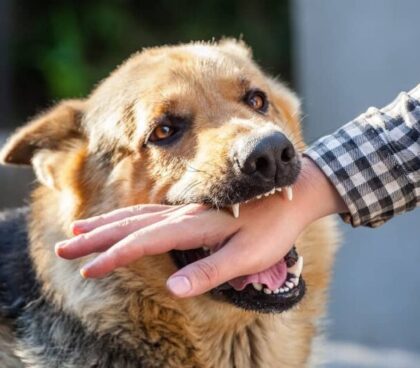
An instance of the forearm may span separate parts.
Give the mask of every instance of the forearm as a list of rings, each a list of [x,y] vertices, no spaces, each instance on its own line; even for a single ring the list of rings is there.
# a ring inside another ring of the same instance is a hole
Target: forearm
[[[348,207],[348,214],[343,215],[344,220],[355,226],[378,226],[397,214],[409,211],[419,205],[420,201],[420,85],[409,93],[401,93],[393,103],[380,110],[372,108],[334,133],[320,139],[311,146],[305,154],[315,161],[334,186]]]
[[[334,186],[324,173],[310,158],[304,156],[302,159],[302,171],[294,187],[295,196],[291,206],[291,210],[297,210],[302,222],[309,224],[318,219],[328,215],[348,212],[348,208],[340,195]]]

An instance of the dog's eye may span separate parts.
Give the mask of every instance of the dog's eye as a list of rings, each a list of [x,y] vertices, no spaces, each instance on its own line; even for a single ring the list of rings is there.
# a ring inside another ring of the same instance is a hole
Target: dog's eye
[[[261,113],[265,113],[267,111],[268,107],[268,101],[266,95],[263,91],[255,89],[253,90],[248,91],[244,98],[244,102],[253,109]]]
[[[159,142],[167,139],[174,135],[177,131],[176,128],[168,124],[162,124],[158,126],[152,131],[152,132],[149,138],[149,141],[153,143]]]
[[[183,136],[183,134],[190,125],[192,121],[192,117],[188,116],[181,116],[167,113],[157,118],[152,122],[153,126],[152,130],[146,138],[144,144],[146,147],[148,143],[158,146],[166,146],[176,142]]]

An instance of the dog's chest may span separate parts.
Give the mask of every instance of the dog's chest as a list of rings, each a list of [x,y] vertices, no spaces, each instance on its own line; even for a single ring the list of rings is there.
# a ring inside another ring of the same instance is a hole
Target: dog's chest
[[[216,368],[226,368],[239,367],[247,368],[304,367],[308,355],[299,347],[307,345],[307,340],[296,334],[290,333],[290,339],[287,338],[289,328],[285,325],[280,317],[266,316],[259,317],[252,323],[231,328],[227,328],[213,329],[213,331],[202,331],[198,334],[202,336],[202,340],[197,344],[200,345],[203,367]]]

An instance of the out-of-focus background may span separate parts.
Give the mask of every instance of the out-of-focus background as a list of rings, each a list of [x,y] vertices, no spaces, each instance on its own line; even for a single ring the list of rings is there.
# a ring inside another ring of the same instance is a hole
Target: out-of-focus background
[[[219,0],[205,2],[157,0],[148,3],[131,0],[86,0],[82,2],[62,1],[0,0],[0,143],[16,127],[38,112],[63,98],[85,96],[95,84],[131,53],[144,47],[195,40],[208,40],[225,36],[242,37],[253,49],[256,60],[271,74],[278,75],[297,91],[303,100],[305,137],[309,142],[333,130],[373,105],[380,107],[388,103],[402,90],[409,90],[420,82],[420,2],[416,0],[355,0],[351,1],[305,0],[284,1],[270,0],[259,1]],[[327,321],[326,366],[330,368],[371,367],[420,367],[420,235],[418,229],[420,222],[420,210],[391,220],[380,229],[352,229],[343,225],[344,241],[337,260]],[[24,204],[33,179],[30,169],[0,168],[0,209]]]

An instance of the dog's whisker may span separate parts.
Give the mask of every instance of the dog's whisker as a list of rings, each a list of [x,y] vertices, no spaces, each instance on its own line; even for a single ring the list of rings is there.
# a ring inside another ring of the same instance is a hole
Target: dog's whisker
[[[188,186],[184,188],[180,194],[180,198],[183,198],[187,197],[190,193],[192,191],[198,186],[202,184],[202,181],[197,179],[189,184]]]

